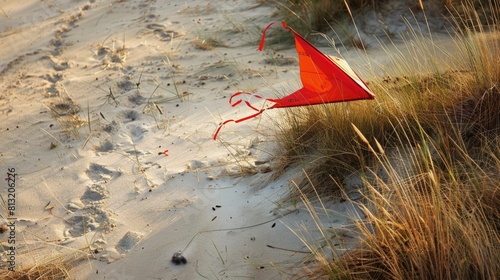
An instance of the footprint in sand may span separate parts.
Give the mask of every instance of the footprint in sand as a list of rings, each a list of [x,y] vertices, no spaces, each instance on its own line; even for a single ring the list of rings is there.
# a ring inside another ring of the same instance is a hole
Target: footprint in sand
[[[0,105],[0,114],[3,114],[8,115],[13,111],[13,107],[14,106],[6,104],[8,105]]]
[[[96,148],[97,152],[106,153],[115,150],[116,146],[115,144],[108,140],[105,140],[104,142],[97,147]]]
[[[127,57],[128,53],[127,49],[123,46],[118,48],[111,48],[101,45],[97,45],[97,51],[95,55],[97,60],[101,61],[101,63],[105,69],[122,69]]]
[[[56,84],[52,84],[45,88],[44,88],[42,95],[47,98],[59,97],[61,92],[64,92],[65,90],[62,84],[60,83],[54,83]]]
[[[129,95],[128,100],[129,102],[134,105],[137,106],[144,104],[144,103],[146,99],[142,96],[139,94],[135,94],[130,96]]]
[[[131,81],[129,80],[125,80],[117,82],[117,87],[121,89],[123,92],[127,92],[133,89],[136,89],[137,87],[137,85]]]
[[[45,74],[41,76],[43,78],[51,83],[56,83],[63,79],[63,74],[57,73],[51,73],[49,74]]]
[[[59,71],[63,71],[71,67],[72,62],[65,60],[60,60],[56,57],[48,55],[43,57],[42,58],[42,59],[46,59],[50,61],[50,67],[59,72]]]
[[[56,37],[50,40],[50,44],[53,48],[52,52],[50,53],[54,56],[60,56],[64,51],[64,42],[61,35],[60,36],[58,32],[56,32]]]
[[[113,120],[109,123],[107,123],[102,126],[102,130],[110,134],[112,134],[118,130],[119,128],[119,124],[114,120]]]
[[[72,237],[78,237],[92,231],[99,231],[107,233],[110,232],[115,225],[114,221],[111,218],[109,212],[103,210],[99,208],[87,207],[80,214],[66,219],[66,223],[70,226],[65,232],[65,236]]]
[[[70,62],[66,61],[57,62],[53,60],[53,64],[52,68],[57,71],[62,71],[67,69],[71,67],[70,64]]]
[[[129,231],[123,236],[115,247],[118,252],[122,254],[126,254],[127,253],[141,240],[143,236],[141,234],[134,232]]]
[[[66,235],[68,235],[72,237],[78,237],[83,235],[84,233],[95,230],[97,227],[94,220],[90,217],[86,215],[77,215],[79,216],[74,216],[65,220],[70,227],[67,231]]]
[[[135,125],[131,127],[130,131],[134,141],[135,142],[137,143],[143,140],[144,134],[148,132],[147,128],[146,128],[142,126],[135,126]]]
[[[36,56],[40,54],[40,50],[37,50],[32,52],[21,55],[17,57],[8,63],[4,69],[0,72],[0,79],[8,73],[14,73],[18,71],[24,67],[24,62],[26,61],[30,61],[28,57],[35,56]]]
[[[69,226],[65,234],[66,236],[77,237],[81,236],[88,232],[99,230],[105,232],[110,232],[114,226],[114,221],[112,220],[109,212],[102,209],[105,201],[109,196],[109,192],[105,185],[97,184],[89,185],[83,195],[78,199],[72,199],[68,204],[68,208],[75,211],[76,215],[65,220]]]
[[[80,106],[77,104],[73,102],[74,101],[66,97],[66,99],[60,102],[51,103],[48,107],[49,107],[54,117],[69,116],[74,115],[80,112]],[[61,93],[60,92],[56,85],[56,88],[51,90],[57,90],[57,94]]]
[[[83,195],[80,199],[83,204],[87,205],[92,204],[101,203],[103,199],[105,199],[109,197],[109,192],[106,187],[105,185],[95,184],[91,184],[93,185],[89,186]]]
[[[64,78],[64,74],[60,72],[52,72],[38,76],[40,78],[48,82],[49,83],[44,83],[41,85],[45,86],[43,94],[43,96],[49,98],[54,97],[58,97],[63,95],[67,96],[67,92],[62,82]],[[69,105],[73,102],[70,100]],[[66,99],[70,99],[69,97]],[[54,108],[57,109],[59,108]]]
[[[91,163],[87,171],[86,170],[87,175],[92,181],[96,183],[105,182],[109,181],[112,177],[118,175],[119,177],[120,173],[114,170],[111,170],[101,165],[95,163]]]
[[[173,39],[183,35],[183,34],[180,33],[176,31],[170,30],[165,25],[156,23],[152,23],[147,25],[146,24],[146,28],[153,31],[154,34],[162,41],[170,41]]]
[[[67,20],[65,19],[58,30],[55,31],[54,36],[55,37],[50,40],[50,45],[53,49],[50,53],[54,56],[59,56],[63,53],[65,49],[65,45],[64,38],[66,37],[66,33],[67,33],[73,29],[66,24]],[[79,19],[73,16],[69,18],[71,18],[75,20]],[[73,27],[76,26],[73,24],[69,24]]]
[[[99,257],[99,260],[109,263],[113,262],[121,258],[132,250],[133,247],[142,240],[143,235],[132,231],[128,231],[119,241],[116,246],[108,245],[106,249],[102,251]]]
[[[122,118],[124,122],[132,122],[140,119],[141,118],[141,114],[138,112],[134,110],[126,110],[122,112],[121,113],[121,118]]]
[[[152,22],[156,22],[154,21],[158,20],[159,16],[154,14],[149,14],[144,16],[145,19],[142,21],[146,23]]]

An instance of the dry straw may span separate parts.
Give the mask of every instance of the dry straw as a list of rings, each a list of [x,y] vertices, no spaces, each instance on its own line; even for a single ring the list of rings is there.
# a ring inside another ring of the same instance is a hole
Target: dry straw
[[[305,205],[318,198],[326,202],[343,193],[343,182],[349,174],[359,174],[362,184],[359,188],[363,198],[356,202],[367,218],[356,224],[356,231],[361,233],[360,244],[357,248],[342,254],[327,242],[330,250],[337,253],[333,260],[322,253],[324,249],[318,248],[316,241],[302,238],[317,260],[303,279],[498,279],[500,272],[500,191],[500,81],[499,3],[495,1],[445,1],[454,27],[453,48],[442,50],[434,36],[426,37],[423,30],[411,29],[404,50],[388,53],[398,74],[371,81],[369,85],[377,97],[376,102],[366,101],[344,104],[328,104],[288,110],[279,124],[278,141],[281,145],[279,171],[294,165],[304,165],[309,178],[298,182],[295,196],[303,199]],[[425,9],[426,1],[416,1],[420,9]],[[325,228],[318,219],[317,228]]]

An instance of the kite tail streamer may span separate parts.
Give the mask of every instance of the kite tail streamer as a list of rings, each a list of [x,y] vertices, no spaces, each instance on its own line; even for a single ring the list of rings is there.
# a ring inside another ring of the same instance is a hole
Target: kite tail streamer
[[[263,111],[265,111],[265,109],[263,109],[254,114],[243,118],[242,119],[234,120],[227,120],[220,124],[215,133],[213,139],[216,140],[218,134],[222,127],[229,122],[233,122],[238,123],[249,119],[254,118],[261,114],[262,114]]]
[[[277,22],[271,22],[268,26],[264,28],[263,33],[259,47],[258,51],[262,51],[263,47],[264,47],[264,43],[267,30],[274,24]],[[287,26],[285,22],[283,22],[285,21],[281,22],[283,27],[286,29],[293,30]]]
[[[218,134],[222,127],[229,122],[233,122],[237,123],[251,119],[256,117],[263,113],[266,109],[258,109],[252,105],[250,103],[248,100],[244,100],[240,99],[236,101],[233,101],[233,98],[244,94],[252,96],[250,97],[255,97],[259,99],[264,99],[268,101],[274,102],[274,99],[271,99],[265,98],[259,95],[250,93],[248,92],[240,92],[242,91],[234,93],[231,97],[230,96],[229,102],[232,107],[234,107],[238,105],[243,102],[250,108],[255,111],[256,111],[256,113],[240,119],[234,120],[233,119],[227,120],[221,123],[217,129],[213,137],[214,140],[216,140]]]
[[[241,99],[235,102],[233,102],[233,98],[243,94],[250,95],[251,97],[255,97],[259,99],[262,99],[269,100],[259,95],[250,93],[248,92],[240,92],[242,91],[234,93],[231,97],[230,96],[229,102],[232,107],[234,107],[238,105],[242,102],[246,102],[244,103],[250,108],[256,111],[260,111],[260,109],[258,109],[251,105],[249,101],[245,100],[245,101]]]
[[[246,94],[260,99],[264,99],[267,101],[276,102],[276,99],[265,98],[259,95],[241,91],[235,93],[230,97],[229,102],[232,107],[236,106],[243,102],[250,108],[258,112],[256,113],[238,120],[227,120],[221,123],[214,134],[213,139],[216,140],[218,134],[223,126],[229,122],[233,122],[237,123],[254,118],[262,114],[265,109],[258,109],[251,105],[249,101],[240,99],[237,101],[233,102],[233,98],[243,94]],[[263,31],[262,38],[258,50],[262,52],[264,45],[266,33],[269,28],[277,22],[271,22]],[[290,29],[285,22],[282,22],[283,27],[286,29]],[[270,107],[270,109],[274,107]]]

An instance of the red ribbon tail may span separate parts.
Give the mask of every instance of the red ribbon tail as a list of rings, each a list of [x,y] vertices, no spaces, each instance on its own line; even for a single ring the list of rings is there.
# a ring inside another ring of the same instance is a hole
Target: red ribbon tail
[[[241,99],[236,101],[233,101],[233,98],[243,94],[249,95],[252,97],[254,97],[260,99],[264,99],[266,100],[273,101],[273,100],[265,98],[257,94],[253,94],[248,92],[236,92],[230,97],[229,102],[232,107],[234,107],[238,105],[243,102],[250,108],[255,111],[259,111],[261,109],[258,109],[252,105],[251,106],[250,102],[245,100],[245,101]]]
[[[274,24],[277,22],[272,21],[268,26],[264,28],[263,33],[260,44],[258,50],[261,51],[262,51],[263,47],[264,47],[264,43],[267,30]],[[285,29],[289,29],[292,30],[286,24],[286,22],[282,21],[282,25]]]
[[[216,140],[219,133],[222,127],[229,122],[233,122],[237,123],[251,119],[256,117],[263,113],[266,109],[261,109],[256,113],[251,115],[237,120],[232,120],[234,119],[224,121],[223,123],[219,125],[219,126],[214,134],[213,139]]]
[[[215,133],[214,134],[213,139],[215,140],[217,139],[217,135],[218,135],[222,127],[227,123],[233,121],[231,122],[236,122],[233,120],[227,120],[225,121],[219,125]]]

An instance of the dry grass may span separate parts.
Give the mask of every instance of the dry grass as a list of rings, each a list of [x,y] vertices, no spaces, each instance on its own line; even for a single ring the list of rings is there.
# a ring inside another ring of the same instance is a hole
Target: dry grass
[[[378,177],[365,187],[365,197],[368,202],[360,205],[367,217],[364,222],[357,223],[357,228],[362,234],[363,243],[359,248],[349,251],[334,261],[320,267],[315,274],[319,276],[327,275],[332,279],[337,279],[339,274],[348,279],[497,279],[500,274],[500,265],[497,261],[500,256],[500,180],[498,176],[500,143],[496,141],[487,152],[491,158],[487,160],[473,160],[468,152],[461,149],[462,143],[454,147],[462,153],[461,158],[469,158],[460,162],[446,157],[445,153],[433,154],[434,148],[423,144],[404,155],[414,163],[412,175],[389,168],[391,159],[381,152],[370,147],[377,156],[379,163],[388,169],[388,178]]]
[[[359,34],[351,34],[347,27],[349,25],[362,23],[366,15],[373,11],[378,12],[388,3],[398,5],[404,1],[392,0],[281,0],[267,0],[275,3],[283,19],[298,32],[307,38],[312,34],[329,31],[334,26],[347,29],[334,31],[344,33],[348,38],[342,42],[344,45],[353,46],[364,50],[366,46]],[[426,12],[431,6],[433,11],[440,13],[446,16],[467,18],[467,20],[462,20],[462,24],[474,25],[475,20],[471,21],[468,16],[473,12],[477,13],[478,18],[482,24],[486,24],[489,20],[488,15],[492,13],[491,7],[495,5],[493,0],[410,0],[405,2],[413,12],[422,11]],[[287,36],[280,36],[278,32],[275,37],[270,39],[270,43],[277,42],[289,42],[291,39]]]
[[[69,272],[68,272],[71,267],[66,263],[48,263],[15,271],[16,272],[6,271],[0,271],[0,275],[1,279],[10,280],[18,280],[44,279],[66,279],[70,277]]]
[[[58,256],[50,258],[46,258],[42,261],[25,267],[16,267],[15,271],[10,271],[6,269],[0,269],[0,279],[11,280],[24,280],[45,279],[49,279],[53,280],[58,279],[70,279],[71,277],[69,272],[76,263],[87,259],[88,255],[86,252],[78,250],[72,250],[72,252],[58,255]]]
[[[423,132],[431,137],[435,144],[437,150],[449,150],[453,141],[462,140],[465,149],[481,149],[479,143],[491,141],[491,137],[498,135],[500,127],[500,88],[499,84],[500,78],[500,42],[497,33],[466,29],[454,41],[457,48],[446,54],[452,59],[444,66],[432,48],[438,48],[417,41],[424,40],[418,33],[407,43],[411,48],[408,53],[415,55],[415,60],[409,59],[404,54],[391,56],[394,65],[390,66],[402,74],[398,77],[385,77],[370,82],[369,86],[376,95],[376,101],[361,101],[294,108],[288,109],[279,125],[278,141],[281,145],[278,170],[283,170],[290,165],[297,163],[303,163],[321,195],[337,191],[328,187],[331,175],[340,186],[345,177],[370,163],[372,155],[359,140],[352,129],[352,123],[375,145],[374,138],[384,147],[415,146],[421,142]],[[424,56],[429,63],[416,65],[418,58]]]
[[[436,52],[437,46],[416,32],[407,43],[411,56],[391,54],[395,69],[400,70],[400,76],[386,77],[372,81],[369,85],[377,97],[375,101],[362,101],[343,104],[327,104],[288,110],[283,121],[279,125],[278,143],[281,143],[280,170],[295,164],[303,164],[310,178],[297,184],[297,197],[301,197],[306,205],[310,199],[319,197],[326,202],[340,192],[345,178],[354,172],[360,174],[364,183],[361,190],[364,198],[357,202],[366,217],[362,222],[356,223],[356,231],[361,233],[360,246],[343,254],[338,253],[333,260],[324,253],[338,250],[327,242],[321,249],[310,246],[316,261],[306,279],[498,279],[500,274],[500,192],[500,96],[500,37],[498,28],[500,5],[494,1],[483,1],[487,6],[478,5],[482,1],[470,1],[465,4],[464,14],[454,19],[458,36],[454,39],[455,49],[447,50],[448,62],[444,65]],[[415,64],[424,56],[425,63]],[[323,227],[318,220],[318,228]]]

